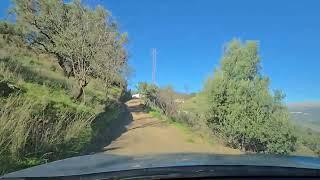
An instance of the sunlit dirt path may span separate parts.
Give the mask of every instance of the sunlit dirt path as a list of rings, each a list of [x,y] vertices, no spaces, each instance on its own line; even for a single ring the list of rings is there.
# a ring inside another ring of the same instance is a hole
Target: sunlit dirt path
[[[170,153],[204,153],[227,154],[240,154],[241,152],[237,150],[226,147],[220,144],[211,144],[204,140],[200,136],[198,137],[185,132],[179,128],[178,128],[163,121],[152,117],[146,112],[144,110],[140,100],[134,99],[126,103],[130,112],[132,116],[132,121],[127,127],[127,131],[123,133],[120,137],[115,140],[108,146],[104,148],[104,153],[109,153],[125,155],[157,154]]]

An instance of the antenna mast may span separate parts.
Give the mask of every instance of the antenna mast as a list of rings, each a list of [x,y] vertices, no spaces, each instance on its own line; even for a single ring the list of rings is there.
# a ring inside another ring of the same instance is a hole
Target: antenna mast
[[[152,51],[152,80],[153,84],[156,84],[156,64],[157,56],[157,52],[156,48],[153,48]]]

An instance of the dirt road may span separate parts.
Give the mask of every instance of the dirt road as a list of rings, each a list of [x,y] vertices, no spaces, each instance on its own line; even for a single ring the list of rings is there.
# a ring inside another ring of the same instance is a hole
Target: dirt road
[[[194,134],[187,133],[173,125],[168,124],[161,120],[151,117],[148,113],[144,111],[140,100],[134,99],[127,102],[127,105],[132,116],[132,122],[127,126],[127,131],[114,141],[108,146],[104,148],[105,153],[110,153],[126,155],[152,154],[169,153],[173,153],[186,152],[190,153],[197,152],[207,153],[226,154],[238,154],[241,152],[234,149],[228,148],[220,144],[213,144],[209,143],[199,136],[195,136]]]

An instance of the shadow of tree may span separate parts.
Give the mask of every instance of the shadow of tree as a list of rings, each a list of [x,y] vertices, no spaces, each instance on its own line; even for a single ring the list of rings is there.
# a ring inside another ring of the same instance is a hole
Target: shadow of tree
[[[118,104],[118,108],[120,109],[120,112],[118,116],[114,118],[110,119],[109,116],[113,113],[108,110],[105,111],[97,115],[97,116],[93,122],[91,127],[94,134],[90,144],[85,152],[86,154],[90,154],[104,151],[104,147],[108,146],[113,141],[119,137],[125,132],[128,130],[128,126],[133,120],[132,116],[129,110],[128,109],[127,105],[123,104]]]

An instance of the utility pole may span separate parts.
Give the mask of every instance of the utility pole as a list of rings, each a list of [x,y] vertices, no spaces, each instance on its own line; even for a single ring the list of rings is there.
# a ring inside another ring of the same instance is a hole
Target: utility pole
[[[157,52],[156,48],[153,48],[152,51],[152,80],[153,84],[156,84],[156,66]]]

